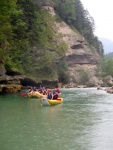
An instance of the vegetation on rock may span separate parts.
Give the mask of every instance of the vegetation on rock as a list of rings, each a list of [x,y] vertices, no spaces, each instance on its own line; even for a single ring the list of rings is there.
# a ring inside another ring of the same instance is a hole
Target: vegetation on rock
[[[62,41],[62,36],[55,33],[53,26],[55,21],[62,19],[69,25],[80,33],[86,39],[88,43],[94,47],[99,55],[103,55],[103,48],[102,44],[99,40],[93,33],[95,28],[93,19],[88,12],[84,8],[80,0],[22,0],[12,0],[8,1],[0,1],[0,60],[0,66],[4,66],[8,70],[12,69],[13,70],[21,72],[21,73],[39,80],[48,79],[54,80],[58,79],[64,83],[69,83],[69,73],[67,63],[63,59],[65,55],[68,48],[67,44]],[[41,7],[47,5],[54,7],[56,12],[57,16],[53,17],[46,11]],[[88,76],[84,71],[81,77],[83,81],[87,80]],[[108,63],[112,64],[112,60]]]
[[[0,24],[2,27],[0,30],[0,63],[4,65],[6,69],[12,69],[17,70],[25,74],[33,76],[33,75],[38,76],[40,73],[42,77],[44,73],[48,74],[50,75],[46,77],[53,78],[54,78],[57,73],[56,61],[61,57],[65,55],[65,50],[66,52],[67,47],[66,43],[58,41],[56,36],[52,27],[54,20],[51,16],[47,11],[41,9],[38,4],[31,0],[12,0],[9,2],[3,2],[1,1],[0,9],[1,13],[0,14]]]
[[[102,67],[102,74],[104,77],[110,75],[113,77],[113,58],[111,58],[105,57],[103,60],[102,65],[101,69]]]

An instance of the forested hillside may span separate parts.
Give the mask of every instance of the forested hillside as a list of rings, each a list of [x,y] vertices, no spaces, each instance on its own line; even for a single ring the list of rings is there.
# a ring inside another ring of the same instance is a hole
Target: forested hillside
[[[63,59],[68,48],[66,43],[62,41],[62,35],[56,34],[53,28],[54,21],[59,21],[64,20],[71,28],[82,35],[87,41],[90,45],[94,46],[98,54],[101,55],[103,54],[103,50],[102,43],[98,39],[93,33],[95,27],[93,18],[90,15],[84,8],[80,0],[21,0],[15,0],[5,1],[1,0],[0,3],[0,66],[5,68],[7,70],[14,70],[31,77],[39,80],[44,79],[57,79],[61,76],[65,76],[64,77],[61,82],[68,82],[68,68],[67,63]],[[54,18],[41,7],[47,5],[53,6],[57,14]]]
[[[73,27],[78,30],[78,32],[82,34],[89,43],[90,44],[94,46],[101,55],[103,52],[103,47],[101,42],[98,38],[98,37],[93,34],[93,32],[95,29],[95,24],[94,20],[87,10],[85,10],[83,5],[82,4],[80,0],[51,0],[47,0],[39,1],[41,0],[36,0],[34,1],[39,3],[38,4],[42,5],[46,5],[50,4],[54,6],[57,13],[64,21],[72,27]]]

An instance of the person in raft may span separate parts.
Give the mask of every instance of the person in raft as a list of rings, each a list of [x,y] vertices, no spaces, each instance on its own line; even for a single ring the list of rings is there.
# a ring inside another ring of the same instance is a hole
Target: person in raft
[[[47,91],[45,87],[43,87],[42,92],[43,95],[46,95],[47,93]]]
[[[41,93],[43,92],[43,88],[40,84],[39,91],[38,89],[39,93]]]
[[[48,89],[47,92],[47,99],[52,99],[53,97],[52,93],[50,89]]]
[[[54,92],[53,95],[53,100],[57,100],[59,96],[58,93],[59,92]]]
[[[33,91],[33,87],[30,87],[28,91],[28,93],[32,92]]]
[[[57,93],[58,97],[61,97],[61,93],[58,87],[59,86],[56,86],[53,91],[53,96],[55,92],[56,93],[55,96]]]
[[[36,87],[33,87],[33,92],[36,92]]]

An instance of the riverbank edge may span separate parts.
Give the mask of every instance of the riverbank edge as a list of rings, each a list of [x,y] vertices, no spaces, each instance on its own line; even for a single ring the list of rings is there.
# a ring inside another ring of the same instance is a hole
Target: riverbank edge
[[[112,84],[113,78],[111,77],[109,77],[109,80],[105,81],[105,84],[101,85],[96,84],[90,85],[79,85],[75,83],[71,83],[67,84],[59,83],[59,82],[57,79],[56,81],[50,80],[43,80],[40,82],[38,82],[24,75],[23,75],[16,71],[11,71],[7,73],[6,74],[6,70],[5,69],[0,72],[0,93],[16,93],[22,90],[23,89],[27,89],[31,86],[37,87],[37,88],[41,85],[46,87],[47,88],[53,88],[57,85],[60,88],[84,88],[95,87],[99,90],[102,90],[104,87],[107,93],[113,93],[113,82]]]

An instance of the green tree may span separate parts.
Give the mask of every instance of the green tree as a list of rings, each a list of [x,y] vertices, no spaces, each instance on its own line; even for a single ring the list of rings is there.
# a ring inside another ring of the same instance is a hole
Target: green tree
[[[61,18],[67,22],[67,23],[72,25],[76,18],[75,10],[74,6],[75,8],[74,1],[72,0],[68,1],[70,0],[54,0],[57,13],[59,14]]]
[[[102,67],[102,73],[104,76],[111,75],[113,78],[113,58],[106,58],[103,60]]]
[[[69,83],[70,80],[69,75],[68,66],[66,62],[67,61],[61,60],[60,60],[57,66],[58,71],[59,81],[65,83],[65,84]]]
[[[8,1],[1,0],[0,3],[0,57],[2,58],[1,62],[4,63],[5,63],[5,56],[10,47],[10,43],[12,38],[12,33],[11,22],[11,18],[12,12],[15,12],[16,2],[16,0],[12,0]]]

